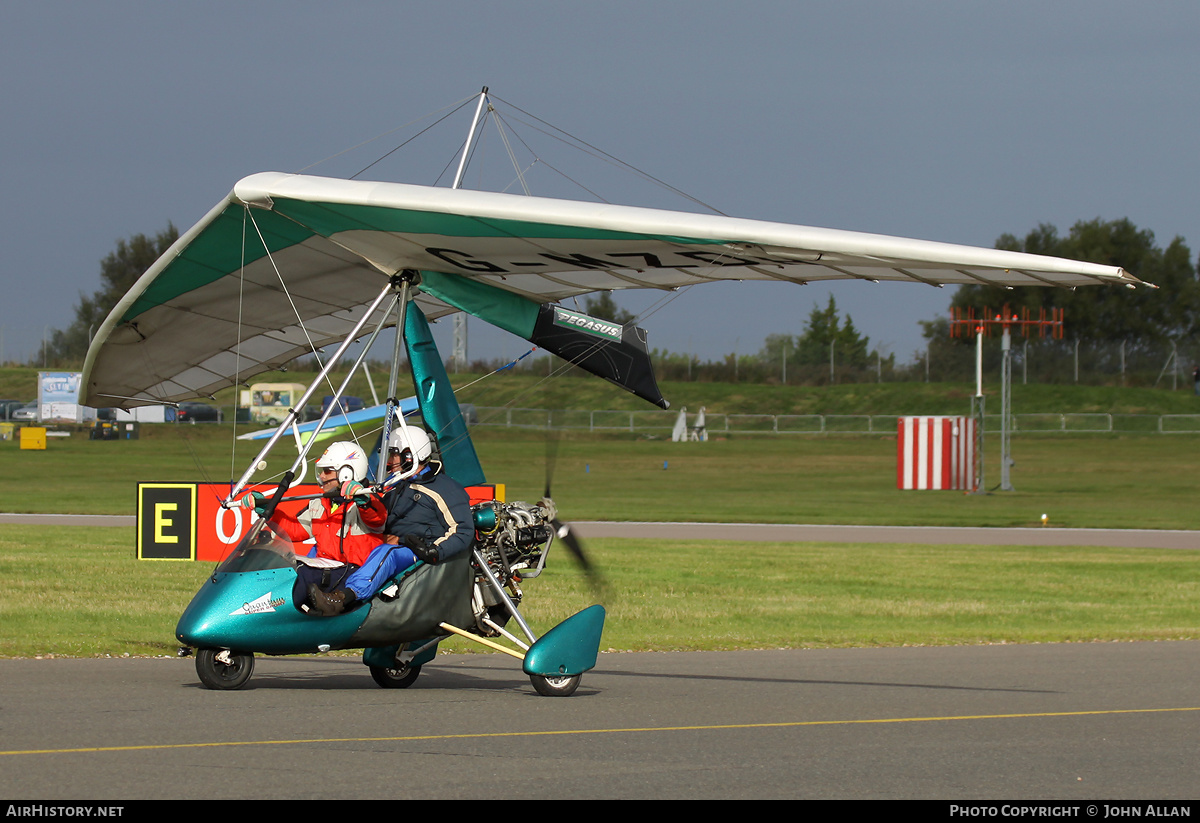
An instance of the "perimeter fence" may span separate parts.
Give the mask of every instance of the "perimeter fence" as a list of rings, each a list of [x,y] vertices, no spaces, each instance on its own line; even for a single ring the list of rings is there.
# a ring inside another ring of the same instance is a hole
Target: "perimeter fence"
[[[666,410],[607,410],[580,411],[476,406],[478,419],[473,425],[491,427],[612,433],[623,432],[644,436],[671,437],[680,412]],[[726,414],[706,412],[706,430],[710,436],[733,435],[821,435],[844,434],[895,435],[900,415],[784,415]],[[1156,434],[1200,434],[1200,414],[1029,413],[1011,415],[1011,432],[1018,434],[1105,433]],[[985,415],[985,432],[1001,432],[1001,415]],[[688,426],[695,426],[696,416],[688,414]]]
[[[1200,341],[1186,337],[1177,341],[1147,345],[1117,341],[1089,342],[1074,340],[1044,340],[1014,337],[1011,344],[1012,380],[1014,384],[1104,385],[1192,390],[1193,372],[1200,364]],[[929,380],[938,382],[950,380],[974,380],[976,366],[973,341],[962,341],[956,346],[942,341],[912,355],[911,363],[896,368],[896,380]],[[999,374],[1002,357],[1000,341],[994,338],[985,338],[983,354],[985,381]],[[875,379],[886,379],[886,372],[878,370]]]
[[[661,381],[739,383],[819,386],[849,384],[905,382],[974,382],[976,371],[976,348],[973,340],[940,338],[904,358],[904,353],[877,349],[852,355],[832,347],[805,358],[783,355],[778,348],[768,353],[729,355],[714,361],[702,361],[691,355],[654,350],[651,356],[656,377]],[[1200,366],[1200,339],[1190,338],[1148,344],[1131,341],[1086,342],[1081,340],[1024,338],[1016,337],[1010,342],[1013,384],[1100,385],[1192,390],[1193,370]],[[554,357],[529,358],[514,366],[503,360],[474,360],[466,371],[483,374],[510,367],[516,373],[585,375]],[[985,337],[983,348],[984,381],[995,381],[1002,363],[1001,340]],[[454,361],[447,361],[447,370],[455,371]]]

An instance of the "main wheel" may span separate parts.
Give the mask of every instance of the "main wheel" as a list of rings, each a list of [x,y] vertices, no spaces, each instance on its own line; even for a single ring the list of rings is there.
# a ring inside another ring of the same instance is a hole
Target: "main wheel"
[[[196,663],[196,671],[203,685],[210,689],[221,690],[233,690],[242,688],[252,675],[254,667],[254,655],[250,653],[205,648],[197,650]]]
[[[390,668],[371,666],[370,671],[373,678],[378,685],[383,688],[407,688],[416,680],[420,673],[421,665],[405,665],[394,668]]]
[[[559,696],[564,697],[572,695],[580,684],[582,675],[551,677],[536,675],[530,675],[531,682],[537,692],[543,696]]]

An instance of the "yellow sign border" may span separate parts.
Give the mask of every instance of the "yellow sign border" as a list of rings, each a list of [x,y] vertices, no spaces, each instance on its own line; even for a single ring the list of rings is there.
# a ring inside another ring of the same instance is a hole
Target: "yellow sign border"
[[[197,483],[158,483],[138,482],[137,487],[137,519],[136,524],[137,534],[136,543],[137,559],[151,561],[175,561],[194,562],[196,558],[197,502]],[[189,536],[190,546],[188,557],[145,557],[143,551],[143,489],[161,489],[163,488],[178,489],[187,489],[190,494],[190,521],[186,532]]]

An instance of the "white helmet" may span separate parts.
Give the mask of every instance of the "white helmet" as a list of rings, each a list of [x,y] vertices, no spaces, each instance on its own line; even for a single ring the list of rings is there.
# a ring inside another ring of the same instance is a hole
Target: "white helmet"
[[[389,476],[389,482],[403,480],[413,476],[427,463],[432,453],[432,443],[427,433],[422,429],[415,427],[401,426],[390,435],[388,443],[388,454],[395,450],[401,457],[401,466],[397,471]]]
[[[368,470],[368,459],[363,449],[354,442],[340,441],[330,445],[315,463],[318,470],[324,468],[333,468],[337,473],[339,482],[344,483],[352,480],[361,482],[366,478]]]

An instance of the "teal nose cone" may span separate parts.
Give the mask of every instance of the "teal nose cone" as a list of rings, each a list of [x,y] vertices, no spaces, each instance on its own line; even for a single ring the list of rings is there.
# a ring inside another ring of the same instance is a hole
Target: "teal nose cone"
[[[602,605],[593,605],[558,624],[535,642],[525,655],[523,669],[526,674],[551,677],[579,675],[595,667],[606,612]]]
[[[278,621],[270,618],[296,611],[290,601],[296,574],[290,568],[250,572],[220,573],[205,582],[180,618],[175,635],[181,642],[198,647],[246,649],[255,649],[272,633],[268,627]]]

